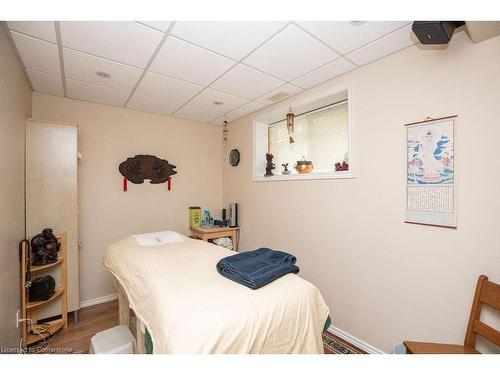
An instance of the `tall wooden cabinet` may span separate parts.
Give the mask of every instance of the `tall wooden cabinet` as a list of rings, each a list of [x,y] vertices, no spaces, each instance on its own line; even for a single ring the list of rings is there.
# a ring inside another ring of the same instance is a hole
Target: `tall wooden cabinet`
[[[78,236],[78,129],[76,124],[61,123],[32,119],[28,119],[26,123],[26,164],[25,168],[26,200],[26,237],[30,238],[49,226],[56,233],[66,233],[67,246],[66,250],[67,272],[67,294],[68,312],[79,310]],[[37,318],[42,319],[60,314],[60,309],[52,304],[38,308]],[[59,283],[61,275],[58,269],[47,269],[46,274],[51,274]]]

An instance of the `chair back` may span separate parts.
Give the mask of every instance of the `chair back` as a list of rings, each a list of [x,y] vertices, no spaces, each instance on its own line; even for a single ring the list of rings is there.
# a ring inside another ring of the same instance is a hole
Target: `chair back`
[[[500,310],[500,285],[489,281],[487,276],[481,275],[478,280],[472,306],[465,339],[464,346],[470,348],[475,348],[477,336],[478,335],[500,347],[500,332],[480,321],[481,310],[484,303],[485,304],[497,310]]]

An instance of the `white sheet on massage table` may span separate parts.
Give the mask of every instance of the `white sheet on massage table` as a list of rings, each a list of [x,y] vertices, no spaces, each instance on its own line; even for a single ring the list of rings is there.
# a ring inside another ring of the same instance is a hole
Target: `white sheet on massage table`
[[[235,253],[210,243],[185,237],[185,242],[165,244],[153,247],[141,247],[132,235],[109,246],[104,259],[104,264],[122,285],[137,316],[146,326],[151,336],[155,353],[323,353],[322,332],[329,311],[319,291],[314,285],[294,274],[289,274],[257,290],[253,290],[220,276],[215,267],[219,259]]]

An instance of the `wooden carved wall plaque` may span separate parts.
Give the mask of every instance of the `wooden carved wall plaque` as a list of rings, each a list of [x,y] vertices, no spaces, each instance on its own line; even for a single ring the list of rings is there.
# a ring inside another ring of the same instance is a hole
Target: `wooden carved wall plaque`
[[[127,191],[127,180],[135,184],[142,184],[147,179],[149,179],[151,184],[168,183],[168,188],[170,191],[171,181],[171,176],[177,174],[176,166],[171,164],[166,160],[157,157],[152,155],[137,155],[128,159],[119,165],[119,171],[124,177],[124,191]]]

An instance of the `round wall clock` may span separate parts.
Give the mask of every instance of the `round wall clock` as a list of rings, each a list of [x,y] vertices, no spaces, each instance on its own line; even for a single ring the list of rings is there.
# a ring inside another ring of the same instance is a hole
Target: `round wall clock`
[[[229,162],[232,167],[233,165],[233,167],[238,165],[240,161],[240,152],[236,149],[234,149],[230,151],[229,156]]]

